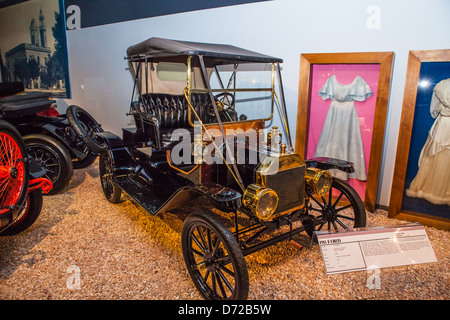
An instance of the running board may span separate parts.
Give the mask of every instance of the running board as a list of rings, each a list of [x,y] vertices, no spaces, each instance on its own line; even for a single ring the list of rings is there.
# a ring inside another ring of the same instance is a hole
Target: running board
[[[115,181],[118,186],[134,200],[139,204],[147,211],[154,216],[157,213],[159,208],[163,205],[164,201],[163,201],[152,193],[149,189],[144,187],[141,183],[137,182],[129,176],[124,177],[116,178]]]

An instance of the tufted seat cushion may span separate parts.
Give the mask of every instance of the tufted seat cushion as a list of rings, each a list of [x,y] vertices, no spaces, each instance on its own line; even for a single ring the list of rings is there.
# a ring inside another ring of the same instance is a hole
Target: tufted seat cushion
[[[154,146],[158,148],[164,148],[169,142],[173,131],[178,128],[191,128],[188,121],[189,106],[184,95],[178,95],[152,93],[142,95],[142,99],[146,99],[147,103],[141,104],[139,108],[137,103],[134,107],[135,112],[133,112],[138,132],[142,132],[145,134],[147,141],[152,141]],[[210,103],[210,99],[208,94],[196,93],[191,93],[191,103],[196,113],[204,123],[210,122],[207,110]],[[192,123],[197,120],[196,116],[192,114]],[[158,125],[153,121],[156,118]]]
[[[173,128],[171,129],[189,127],[188,118],[189,107],[184,95],[157,94],[152,93],[143,95],[143,99],[147,99],[149,110],[145,110],[150,116],[154,116],[158,120],[160,129]],[[209,95],[205,94],[193,93],[191,96],[191,103],[197,114],[203,122],[207,123],[208,121],[207,108],[210,103]],[[192,121],[196,120],[195,116],[193,115]]]

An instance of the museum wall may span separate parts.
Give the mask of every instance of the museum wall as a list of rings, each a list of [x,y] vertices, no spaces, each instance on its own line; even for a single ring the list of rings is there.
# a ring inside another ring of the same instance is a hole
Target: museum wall
[[[67,31],[68,54],[71,98],[58,101],[58,108],[63,111],[67,105],[76,104],[86,109],[102,124],[103,128],[121,136],[121,128],[129,126],[131,119],[125,115],[128,111],[133,83],[124,58],[126,50],[129,46],[153,36],[183,40],[231,44],[284,59],[282,72],[291,131],[295,138],[299,77],[300,53],[325,53],[391,51],[395,53],[379,181],[377,204],[386,207],[389,203],[396,151],[409,50],[425,50],[450,48],[449,29],[450,0],[424,0],[344,0],[340,1],[328,0],[312,1],[290,0],[276,0],[175,14]]]

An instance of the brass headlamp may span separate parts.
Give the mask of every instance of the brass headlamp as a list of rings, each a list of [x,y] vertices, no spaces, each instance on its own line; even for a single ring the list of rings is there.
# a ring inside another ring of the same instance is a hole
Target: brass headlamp
[[[306,170],[305,177],[306,187],[310,189],[313,192],[320,196],[322,196],[328,193],[331,187],[332,181],[332,177],[329,171],[323,170],[316,168],[307,168]]]
[[[266,188],[256,184],[250,184],[245,191],[242,200],[243,205],[251,210],[259,219],[264,220],[268,220],[272,216],[276,209],[278,204],[278,196],[276,192],[270,188]]]

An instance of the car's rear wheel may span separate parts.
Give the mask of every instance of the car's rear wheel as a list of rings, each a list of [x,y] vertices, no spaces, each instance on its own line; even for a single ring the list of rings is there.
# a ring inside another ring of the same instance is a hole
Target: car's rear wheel
[[[357,228],[366,226],[366,213],[363,202],[355,190],[347,183],[337,178],[333,178],[332,186],[328,194],[320,197],[315,194],[309,194],[309,201],[306,209],[309,214],[315,216],[315,225],[311,224],[312,220],[307,220],[305,227],[308,234],[313,237],[313,231],[337,231],[340,229],[346,229]]]
[[[181,236],[182,240],[182,249],[185,262],[189,273],[196,287],[204,298],[217,300],[226,299],[242,300],[248,298],[249,283],[248,272],[243,253],[231,231],[212,213],[208,211],[201,211],[190,214],[184,222]]]
[[[71,157],[67,149],[66,149],[56,140],[46,135],[38,134],[32,134],[23,137],[28,154],[36,160],[46,171],[45,177],[52,181],[53,187],[48,194],[50,195],[59,193],[66,189],[73,175],[73,166]]]

